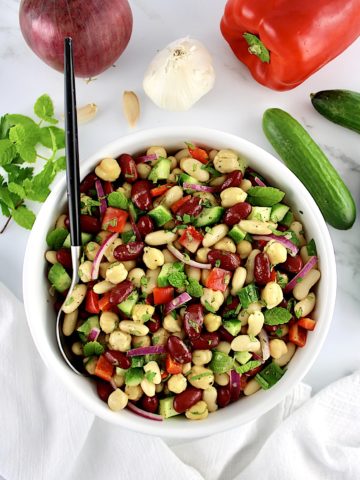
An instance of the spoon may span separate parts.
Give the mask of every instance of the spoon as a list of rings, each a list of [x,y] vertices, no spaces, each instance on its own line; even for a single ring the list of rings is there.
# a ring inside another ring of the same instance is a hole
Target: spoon
[[[75,285],[79,283],[79,277],[78,273],[80,261],[81,249],[80,208],[80,188],[79,165],[78,139],[75,84],[73,60],[73,52],[72,39],[68,36],[64,41],[64,66],[65,110],[66,171],[67,191],[67,195],[69,211],[69,221],[71,245],[72,273],[72,281],[68,292],[63,304],[58,313],[56,323],[56,335],[58,346],[63,357],[69,367],[77,374],[82,375],[82,364],[78,357],[72,352],[63,333],[62,326],[64,314],[62,309],[64,305],[71,296]]]

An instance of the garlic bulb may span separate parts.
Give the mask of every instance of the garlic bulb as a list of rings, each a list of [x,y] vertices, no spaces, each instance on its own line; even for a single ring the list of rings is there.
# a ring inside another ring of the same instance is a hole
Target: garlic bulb
[[[187,37],[175,41],[171,43],[161,51],[157,53],[148,68],[144,78],[143,85],[145,92],[157,106],[164,109],[174,111],[183,111],[187,110],[204,95],[210,91],[214,85],[215,75],[210,54],[202,44],[197,40]]]

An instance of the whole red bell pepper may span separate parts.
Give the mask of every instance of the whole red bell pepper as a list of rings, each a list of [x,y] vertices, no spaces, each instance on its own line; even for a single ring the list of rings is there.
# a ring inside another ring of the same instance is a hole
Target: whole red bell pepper
[[[259,83],[276,90],[287,90],[296,87],[307,78],[341,53],[360,36],[360,0],[228,0],[221,23],[221,32],[240,61],[248,67],[252,75]]]

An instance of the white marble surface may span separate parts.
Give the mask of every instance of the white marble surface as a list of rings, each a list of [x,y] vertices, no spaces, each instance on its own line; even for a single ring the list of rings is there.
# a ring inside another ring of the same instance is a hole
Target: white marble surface
[[[276,106],[283,108],[304,123],[340,172],[351,190],[359,208],[360,188],[360,136],[328,122],[314,111],[309,100],[309,93],[323,89],[336,88],[360,89],[360,70],[358,63],[360,52],[360,39],[340,56],[296,89],[288,92],[275,92],[258,85],[252,78],[244,66],[237,61],[220,34],[219,25],[225,0],[186,0],[170,2],[166,0],[131,0],[134,19],[134,28],[129,46],[115,66],[88,84],[82,79],[77,80],[78,106],[94,101],[99,107],[98,117],[90,123],[79,127],[81,159],[84,159],[109,141],[130,132],[122,114],[120,101],[123,90],[136,90],[141,101],[142,113],[138,128],[143,129],[156,126],[190,124],[211,127],[237,134],[274,153],[261,130],[261,115],[266,108]],[[360,350],[358,346],[360,336],[359,299],[360,273],[359,220],[348,232],[330,230],[335,248],[338,272],[338,290],[335,313],[329,335],[320,355],[305,380],[317,391],[332,381],[352,371],[360,366]],[[188,34],[204,42],[213,56],[217,76],[215,88],[186,113],[171,113],[160,110],[147,99],[141,87],[143,75],[148,63],[157,51],[173,40]],[[61,74],[50,69],[33,54],[23,40],[18,25],[18,0],[0,0],[1,11],[0,24],[0,113],[8,112],[30,114],[35,99],[44,92],[48,93],[54,100],[58,115],[63,112],[63,79]],[[28,233],[12,223],[5,234],[0,237],[0,280],[10,287],[18,297],[22,296],[21,286],[22,264]]]

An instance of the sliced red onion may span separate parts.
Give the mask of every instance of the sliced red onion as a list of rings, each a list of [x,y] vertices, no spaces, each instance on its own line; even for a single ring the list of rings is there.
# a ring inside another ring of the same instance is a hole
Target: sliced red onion
[[[318,260],[317,256],[312,256],[309,260],[296,276],[286,285],[284,290],[286,294],[287,293],[293,290],[293,289],[296,285],[298,283],[299,279],[301,279],[313,268],[318,261]]]
[[[98,251],[93,262],[91,273],[91,279],[95,281],[98,277],[100,264],[105,252],[114,240],[118,237],[118,233],[114,233],[103,242]]]
[[[261,361],[264,362],[270,357],[269,337],[268,336],[267,332],[263,329],[262,329],[259,334],[259,338],[261,347],[262,355]]]
[[[211,264],[206,264],[194,261],[195,260],[188,259],[178,250],[172,245],[174,244],[169,243],[167,247],[170,252],[179,260],[188,265],[192,266],[196,268],[205,269],[210,269],[212,268]]]
[[[135,162],[137,163],[141,163],[148,162],[158,159],[157,154],[149,154],[151,155],[147,155],[141,156],[136,158]]]
[[[135,405],[131,402],[128,402],[127,407],[129,410],[138,415],[147,419],[157,421],[163,421],[163,417],[160,415],[149,412],[146,411],[141,409]]]
[[[266,185],[259,177],[255,176],[254,175],[254,180],[257,185],[259,186],[266,187]]]
[[[100,333],[100,329],[96,327],[93,327],[90,331],[89,335],[88,336],[88,341],[96,341]]]
[[[98,178],[95,182],[95,187],[100,205],[99,207],[100,211],[100,219],[102,220],[103,217],[106,211],[108,204],[107,206],[106,196],[104,192],[103,187],[100,180]]]
[[[127,351],[126,355],[129,356],[141,356],[151,354],[159,354],[166,353],[166,348],[162,345],[156,345],[152,346],[142,347],[137,348]]]
[[[166,315],[181,305],[191,300],[193,298],[186,292],[184,292],[177,297],[172,300],[164,305],[164,312],[163,310],[164,315]]]
[[[217,190],[216,187],[209,186],[197,184],[193,184],[185,182],[183,184],[183,188],[188,189],[190,189],[202,192],[213,192]]]
[[[268,234],[270,235],[254,235],[253,238],[255,240],[263,240],[267,241],[274,240],[280,243],[286,247],[290,252],[291,255],[293,256],[297,254],[299,249],[298,248],[294,243],[289,240],[284,236],[283,235],[279,236],[272,234]]]

